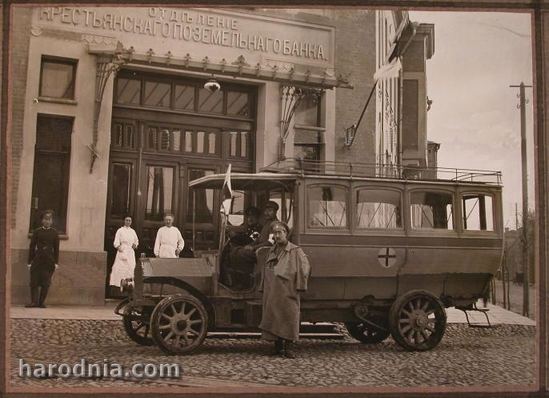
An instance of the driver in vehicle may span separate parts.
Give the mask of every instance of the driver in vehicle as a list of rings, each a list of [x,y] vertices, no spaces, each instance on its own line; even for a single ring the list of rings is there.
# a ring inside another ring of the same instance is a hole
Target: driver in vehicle
[[[273,222],[278,221],[277,214],[279,209],[279,205],[274,201],[270,200],[265,204],[263,214],[263,226],[260,233],[259,238],[248,248],[254,251],[262,247],[267,246],[271,246],[274,242],[272,238],[272,232],[271,227]]]
[[[243,246],[254,242],[259,236],[262,227],[259,221],[261,213],[260,209],[254,206],[250,206],[245,210],[244,215],[244,222],[240,226],[232,227],[229,231],[229,235],[233,243],[239,244]]]
[[[272,245],[271,232],[271,223],[277,220],[276,214],[279,208],[277,203],[273,201],[268,201],[265,205],[263,213],[264,223],[262,227],[259,223],[260,211],[255,207],[251,207],[245,210],[245,220],[243,224],[229,231],[230,238],[230,244],[228,260],[230,269],[229,273],[232,287],[237,290],[250,288],[252,283],[252,274],[256,261],[256,250],[262,247]]]

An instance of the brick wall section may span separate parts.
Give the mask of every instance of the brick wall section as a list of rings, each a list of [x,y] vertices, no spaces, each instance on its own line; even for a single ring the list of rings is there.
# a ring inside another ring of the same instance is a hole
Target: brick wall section
[[[354,143],[351,148],[344,148],[344,137],[345,129],[357,122],[373,85],[373,76],[375,72],[376,53],[375,42],[375,11],[355,10],[339,10],[331,21],[336,26],[336,71],[350,73],[350,83],[354,86],[353,90],[340,88],[336,92],[336,106],[335,157],[336,161],[374,163],[375,159],[375,97],[371,102],[357,131]]]
[[[267,9],[262,9],[256,14],[292,19],[299,21],[329,25],[335,27],[336,73],[351,73],[349,79],[355,89],[337,89],[336,96],[336,132],[327,131],[326,134],[335,134],[335,161],[375,163],[375,96],[372,100],[357,132],[353,146],[349,149],[344,147],[344,129],[357,122],[374,82],[373,77],[376,70],[376,52],[375,37],[376,31],[374,10],[314,9],[300,12],[295,10],[279,10],[275,13]]]
[[[13,13],[11,39],[11,59],[12,74],[10,77],[12,84],[12,91],[10,97],[12,104],[12,124],[9,132],[11,139],[12,170],[11,175],[11,180],[12,184],[11,191],[12,198],[11,207],[11,226],[14,227],[16,222],[17,205],[16,200],[19,184],[19,173],[21,162],[21,156],[23,145],[23,124],[26,86],[31,23],[32,10],[29,8],[13,7]],[[19,222],[28,222],[28,220],[19,220]]]

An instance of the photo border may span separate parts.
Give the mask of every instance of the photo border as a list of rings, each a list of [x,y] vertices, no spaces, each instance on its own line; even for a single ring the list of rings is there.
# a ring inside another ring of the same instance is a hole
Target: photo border
[[[9,329],[10,285],[11,264],[10,259],[10,199],[11,185],[10,176],[11,162],[9,129],[10,125],[11,105],[9,98],[12,83],[5,77],[10,76],[9,48],[10,42],[11,10],[13,6],[29,6],[78,4],[94,6],[101,5],[123,5],[115,1],[46,1],[4,0],[0,7],[2,14],[2,65],[0,86],[2,91],[0,113],[0,296],[0,323],[0,395],[7,397],[54,396],[88,396],[92,395],[126,397],[150,396],[166,397],[178,394],[188,397],[262,396],[321,397],[338,396],[433,397],[481,396],[486,397],[520,397],[547,396],[548,374],[547,364],[549,356],[547,345],[547,306],[548,264],[549,172],[548,168],[549,146],[548,112],[545,106],[549,101],[549,0],[469,0],[452,1],[422,0],[361,0],[294,0],[239,0],[230,3],[226,0],[205,0],[201,2],[181,1],[140,1],[124,2],[124,5],[144,6],[155,5],[186,7],[212,7],[236,8],[244,6],[302,8],[343,7],[414,9],[424,11],[470,11],[525,12],[531,14],[534,100],[534,118],[536,239],[535,258],[537,288],[536,295],[536,381],[533,385],[507,386],[393,388],[363,387],[350,387],[311,388],[299,387],[230,388],[185,387],[177,388],[142,388],[133,389],[104,387],[92,388],[40,388],[10,387]]]

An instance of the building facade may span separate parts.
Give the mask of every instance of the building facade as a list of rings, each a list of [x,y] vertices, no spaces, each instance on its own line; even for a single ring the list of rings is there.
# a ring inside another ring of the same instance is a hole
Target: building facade
[[[409,24],[406,13],[357,10],[281,10],[275,14],[271,10],[249,9],[236,12],[227,10],[148,7],[15,7],[11,46],[13,184],[12,189],[12,301],[21,304],[28,297],[28,272],[25,266],[30,233],[39,223],[39,214],[46,209],[54,209],[56,227],[62,235],[60,268],[54,275],[50,303],[98,304],[104,300],[109,270],[115,253],[111,246],[114,234],[126,215],[132,215],[140,240],[139,251],[151,255],[155,235],[165,213],[172,213],[186,240],[192,239],[191,221],[195,220],[197,248],[216,248],[218,236],[215,213],[221,199],[208,190],[190,197],[187,182],[205,175],[224,172],[230,163],[233,171],[254,172],[281,159],[298,157],[313,160],[400,164],[408,154],[404,146],[406,133],[403,108],[407,77],[418,79],[418,72],[404,61],[399,77],[379,83],[374,105],[369,106],[350,146],[344,129],[357,121],[375,81],[373,75],[382,65],[381,43],[386,53]],[[419,89],[416,120],[422,120],[423,104]],[[416,138],[425,134],[421,122],[417,122]],[[422,152],[418,141],[415,152]],[[386,19],[394,21],[385,28]]]

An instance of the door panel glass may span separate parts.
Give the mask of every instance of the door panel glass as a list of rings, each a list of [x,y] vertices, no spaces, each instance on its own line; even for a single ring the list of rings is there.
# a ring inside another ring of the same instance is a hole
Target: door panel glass
[[[160,149],[163,150],[170,150],[170,131],[167,129],[161,129],[160,132]]]
[[[112,167],[111,188],[112,192],[111,205],[111,217],[122,218],[129,214],[130,208],[131,169],[131,164],[119,163],[114,163]]]
[[[230,132],[230,148],[229,152],[230,156],[234,157],[237,156],[237,139],[238,133],[236,132]]]
[[[210,154],[214,154],[217,152],[216,149],[216,134],[214,133],[209,133],[208,136],[208,153]]]
[[[185,110],[194,110],[195,88],[194,86],[187,85],[183,85],[175,84],[174,106],[176,109]]]
[[[117,81],[115,99],[116,103],[121,104],[137,105],[140,104],[140,99],[141,81],[136,79],[131,79],[118,77]]]
[[[249,94],[246,92],[229,91],[227,97],[227,114],[232,115],[244,117],[249,117],[250,113],[249,108]]]
[[[192,222],[194,212],[194,219],[196,223],[213,223],[214,190],[210,189],[198,189],[194,190],[189,190],[189,197],[187,213],[187,221]],[[214,170],[194,169],[189,169],[188,174],[188,182],[208,175],[214,174]]]
[[[172,209],[174,186],[174,169],[170,167],[146,166],[147,184],[147,191],[146,204],[145,219],[152,221],[161,221],[165,214],[172,213]]]
[[[199,105],[198,112],[217,113],[223,113],[223,92],[220,90],[213,92],[203,88],[199,88]]]
[[[185,134],[185,152],[192,152],[193,150],[193,132],[191,131],[186,131]]]
[[[30,230],[40,226],[40,215],[43,210],[50,209],[54,211],[54,226],[60,232],[66,232],[68,189],[70,171],[71,137],[73,120],[61,117],[38,115],[37,122],[35,154],[32,192]]]
[[[181,149],[181,131],[179,130],[174,130],[172,131],[173,145],[173,150],[179,152]]]
[[[151,81],[145,81],[144,92],[143,105],[149,106],[169,108],[170,104],[171,86],[169,83],[163,83]]]
[[[240,156],[243,157],[247,157],[248,141],[248,133],[246,132],[241,132],[241,149]]]
[[[147,145],[148,149],[155,150],[157,149],[158,143],[158,132],[156,128],[154,127],[149,127],[148,130],[147,141]]]
[[[204,151],[204,147],[205,133],[202,131],[198,131],[196,134],[197,143],[197,147],[196,151],[199,153],[203,153]]]

